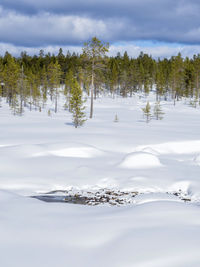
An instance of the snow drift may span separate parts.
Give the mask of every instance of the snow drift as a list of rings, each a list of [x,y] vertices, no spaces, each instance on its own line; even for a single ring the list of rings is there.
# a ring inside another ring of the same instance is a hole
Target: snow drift
[[[131,153],[126,156],[120,165],[120,167],[125,168],[133,169],[142,168],[153,168],[162,166],[157,156],[154,155],[149,153],[139,152],[133,152],[135,153]]]

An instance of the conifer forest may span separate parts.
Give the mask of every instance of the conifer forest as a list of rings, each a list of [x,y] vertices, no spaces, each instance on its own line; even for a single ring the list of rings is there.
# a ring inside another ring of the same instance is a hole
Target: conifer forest
[[[61,47],[57,55],[46,53],[41,49],[38,55],[31,56],[24,52],[21,53],[20,57],[15,57],[6,51],[5,55],[0,57],[0,83],[1,81],[0,94],[1,98],[5,98],[11,109],[14,114],[22,115],[26,109],[36,109],[40,111],[45,107],[46,100],[50,100],[54,105],[54,111],[56,114],[58,107],[58,98],[60,94],[64,94],[66,101],[65,108],[72,112],[70,105],[72,105],[72,93],[76,91],[74,85],[75,83],[79,91],[79,97],[81,98],[83,92],[92,98],[90,117],[92,117],[93,111],[93,100],[102,94],[108,94],[114,98],[117,94],[123,97],[131,97],[137,92],[142,92],[147,96],[153,89],[156,94],[156,101],[173,99],[174,105],[183,97],[190,98],[195,107],[199,102],[200,82],[200,54],[192,56],[194,58],[183,58],[180,53],[170,58],[154,59],[150,55],[142,53],[136,58],[130,58],[126,51],[122,56],[119,52],[115,57],[107,56],[108,49],[108,44],[104,44],[95,37],[91,41],[85,44],[83,50],[83,54],[70,53],[64,54]]]

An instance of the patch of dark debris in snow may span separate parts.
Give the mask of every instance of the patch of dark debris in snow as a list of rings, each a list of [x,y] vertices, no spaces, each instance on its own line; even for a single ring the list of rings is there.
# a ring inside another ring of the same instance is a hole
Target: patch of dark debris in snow
[[[135,200],[136,196],[152,194],[161,193],[163,194],[163,192],[149,192],[127,191],[108,189],[88,190],[78,190],[73,188],[70,190],[57,190],[46,193],[40,195],[32,196],[32,197],[42,201],[49,202],[56,202],[76,204],[93,206],[102,204],[106,204],[110,206],[119,206],[131,204],[138,204]],[[191,197],[182,191],[180,190],[176,192],[164,192],[164,194],[177,197],[177,201],[192,202]]]
[[[50,202],[60,202],[78,204],[86,205],[90,205],[92,206],[101,204],[118,205],[132,204],[132,200],[137,194],[138,196],[138,192],[125,192],[118,190],[100,189],[96,191],[91,191],[75,190],[71,189],[73,190],[69,190],[63,191],[65,190],[52,191],[42,195],[34,196],[33,197],[43,201]]]
[[[187,202],[191,202],[192,200],[190,196],[186,193],[182,192],[184,191],[179,190],[178,192],[174,192],[170,193],[172,192],[167,192],[168,194],[172,194],[180,198],[182,201]]]

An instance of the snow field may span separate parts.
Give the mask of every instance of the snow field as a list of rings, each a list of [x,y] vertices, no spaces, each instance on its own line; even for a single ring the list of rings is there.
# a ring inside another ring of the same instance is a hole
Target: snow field
[[[0,244],[1,254],[0,264],[5,267],[18,266],[45,266],[47,265],[51,267],[60,265],[79,266],[115,266],[119,267],[124,266],[134,266],[138,267],[143,266],[147,267],[151,266],[166,267],[170,266],[183,267],[193,266],[197,267],[199,263],[200,221],[199,207],[189,204],[180,203],[167,200],[160,196],[156,196],[157,200],[147,202],[140,200],[140,205],[125,207],[91,207],[75,205],[70,205],[55,203],[51,204],[32,199],[24,199],[24,198],[4,191],[0,191],[1,200],[0,204],[1,214],[1,225],[0,230],[1,240]]]
[[[60,106],[58,113],[48,117],[47,112],[27,111],[23,117],[13,117],[5,104],[0,110],[0,248],[1,253],[0,266],[7,267],[18,266],[22,267],[63,266],[88,267],[92,266],[131,267],[200,267],[200,261],[199,251],[200,245],[200,162],[200,128],[199,124],[200,108],[195,109],[185,105],[185,101],[180,102],[174,107],[172,102],[160,102],[165,113],[163,121],[152,120],[149,124],[145,123],[141,109],[148,99],[136,96],[127,99],[103,97],[95,100],[94,119],[87,121],[84,127],[76,129],[71,125],[71,115]],[[59,203],[46,203],[28,197],[54,190],[70,190],[82,190],[86,192],[103,188],[126,191],[137,191],[144,194],[134,197],[135,204],[121,207],[96,206],[92,207]],[[190,197],[192,201],[186,204],[172,193],[179,192]],[[155,96],[151,95],[149,99],[151,106],[155,101]],[[113,123],[116,113],[119,119],[119,123]]]

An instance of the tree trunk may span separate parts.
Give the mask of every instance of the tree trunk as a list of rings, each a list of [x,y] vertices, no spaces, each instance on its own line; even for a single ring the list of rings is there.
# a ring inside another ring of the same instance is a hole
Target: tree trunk
[[[156,89],[156,102],[158,102],[158,91]]]
[[[96,101],[97,95],[97,89],[95,84],[94,89],[94,98]]]
[[[57,113],[57,102],[58,94],[57,89],[56,87],[55,100],[55,113]]]
[[[94,90],[94,86],[93,79],[94,81],[93,77],[93,73],[92,75],[92,79],[91,90],[91,98],[90,113],[90,118],[94,117],[93,116],[93,104]]]
[[[94,63],[93,61],[92,68],[92,74],[91,89],[91,98],[90,113],[90,118],[94,117],[93,116],[93,105],[94,91]]]
[[[197,89],[196,87],[197,93],[197,98],[199,103],[199,78],[197,73],[197,87],[196,85]]]

